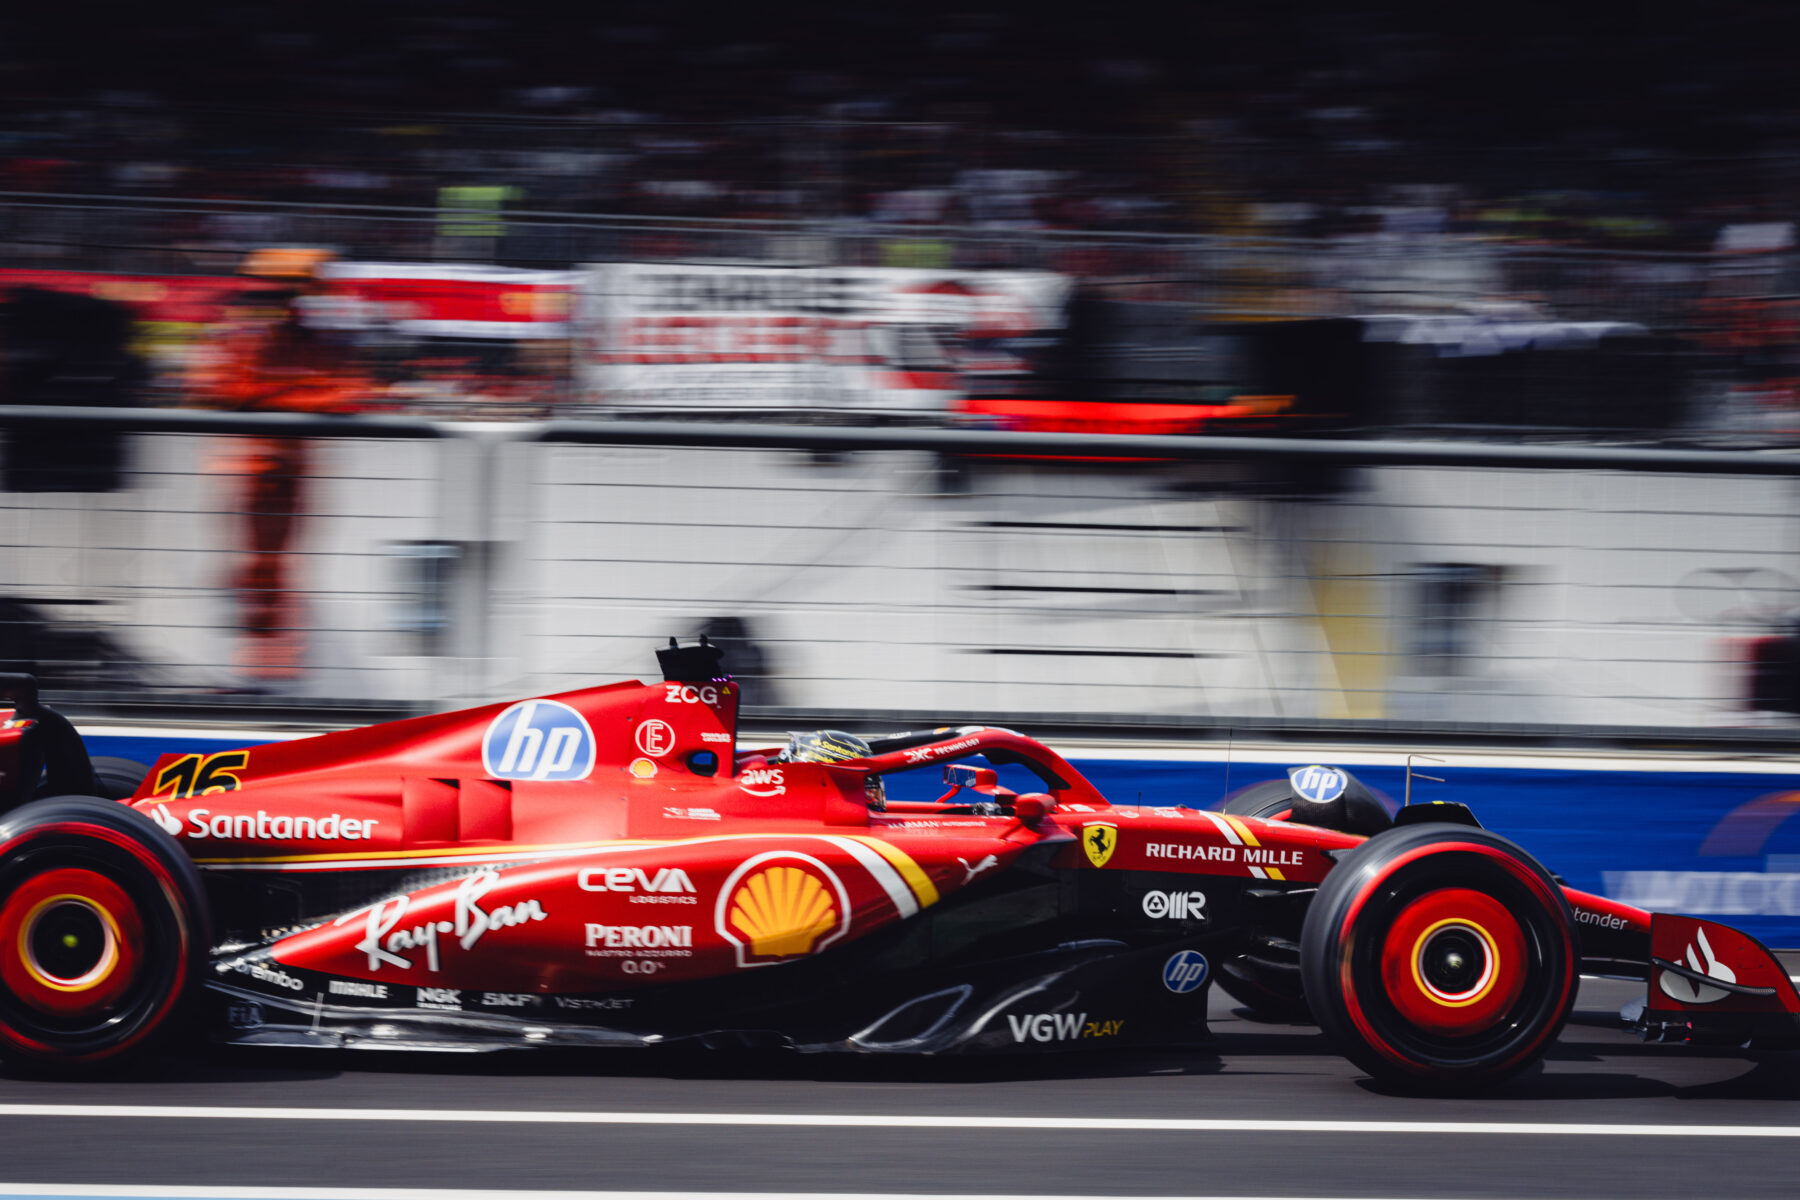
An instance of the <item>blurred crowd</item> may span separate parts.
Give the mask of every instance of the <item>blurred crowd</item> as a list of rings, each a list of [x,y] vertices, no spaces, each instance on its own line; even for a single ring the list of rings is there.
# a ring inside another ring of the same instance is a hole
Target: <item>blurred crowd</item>
[[[520,308],[566,321],[574,288],[466,278],[495,264],[546,272],[594,262],[782,262],[942,271],[1045,270],[1075,281],[1077,308],[1109,304],[1094,387],[1130,381],[1142,397],[1212,405],[1252,373],[1224,378],[1199,320],[1253,322],[1426,314],[1391,338],[1461,362],[1491,343],[1545,352],[1606,329],[1673,339],[1647,368],[1693,399],[1706,424],[1789,440],[1800,436],[1800,329],[1794,292],[1800,105],[1785,60],[1796,24],[1781,3],[1727,0],[1687,12],[1516,4],[1477,13],[1391,0],[1351,11],[1311,0],[1245,4],[971,4],[743,6],[704,0],[619,3],[588,11],[531,0],[500,6],[466,0],[323,0],[303,7],[250,2],[98,19],[76,6],[0,14],[0,287],[80,291],[131,308],[151,402],[186,402],[238,319],[240,264],[270,246],[330,246],[346,262],[464,264],[440,291],[487,286],[492,313],[434,319],[422,292],[365,305],[390,316],[338,334],[358,347],[364,407],[516,413],[617,398],[572,382],[583,348],[568,329],[520,338]],[[10,400],[46,394],[16,382],[26,343],[34,296],[0,321]],[[1136,237],[1164,232],[1232,235],[1226,243]],[[1422,394],[1450,368],[1407,368]],[[777,222],[714,228],[692,217]],[[911,374],[943,365],[895,358]]]
[[[1555,245],[1712,249],[1723,226],[1788,219],[1800,170],[1800,95],[1785,82],[1792,24],[1784,4],[1729,0],[1679,13],[1521,4],[1477,13],[1393,2],[1355,9],[1312,3],[1069,6],[635,3],[599,7],[387,2],[233,5],[94,20],[79,7],[4,17],[0,190],[713,217],[791,218],[1046,229],[1190,231],[1281,236],[1448,231]]]

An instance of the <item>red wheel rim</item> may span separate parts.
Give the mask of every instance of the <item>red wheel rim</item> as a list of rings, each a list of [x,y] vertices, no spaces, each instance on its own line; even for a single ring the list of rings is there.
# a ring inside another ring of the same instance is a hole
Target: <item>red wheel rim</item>
[[[1470,889],[1450,888],[1428,892],[1411,901],[1392,922],[1383,943],[1381,975],[1388,998],[1403,1018],[1423,1031],[1440,1036],[1463,1036],[1489,1030],[1513,1008],[1524,988],[1527,975],[1527,944],[1517,918],[1496,898]]]
[[[102,874],[82,868],[60,868],[27,880],[0,904],[0,978],[19,1001],[49,1016],[75,1018],[88,1016],[113,1006],[129,991],[139,972],[142,929],[135,902],[120,886]]]

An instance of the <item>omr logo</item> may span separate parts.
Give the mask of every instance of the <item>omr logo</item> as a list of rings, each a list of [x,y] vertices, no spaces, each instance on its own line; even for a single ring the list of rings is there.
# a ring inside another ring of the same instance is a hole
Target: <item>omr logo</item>
[[[483,768],[490,778],[541,781],[564,781],[585,779],[591,772],[596,758],[594,734],[582,715],[568,705],[549,699],[532,699],[516,703],[502,712],[489,726],[482,743]]]

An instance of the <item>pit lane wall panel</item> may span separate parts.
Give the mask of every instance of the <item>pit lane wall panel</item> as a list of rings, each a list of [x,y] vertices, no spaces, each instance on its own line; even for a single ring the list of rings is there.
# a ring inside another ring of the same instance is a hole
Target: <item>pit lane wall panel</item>
[[[1584,733],[1609,727],[1704,731],[1791,719],[1750,711],[1749,642],[1787,631],[1800,585],[1792,480],[1515,469],[1250,467],[1244,464],[1064,464],[944,458],[913,452],[843,454],[528,444],[485,425],[428,444],[340,438],[311,443],[289,512],[257,494],[276,485],[249,440],[166,434],[132,437],[121,487],[109,493],[0,491],[1,658],[31,664],[52,696],[123,705],[254,696],[290,705],[454,708],[636,676],[651,644],[704,631],[727,641],[750,708],[928,713],[1007,724],[1026,714],[1144,720],[1505,724]]]
[[[1442,784],[1414,777],[1414,801],[1451,800],[1470,805],[1484,825],[1518,842],[1573,887],[1649,909],[1706,917],[1734,925],[1774,947],[1800,948],[1800,760],[1744,760],[1662,757],[1525,756],[1439,751],[1440,763],[1417,762],[1414,769],[1443,777]],[[1148,746],[1121,751],[1057,747],[1106,795],[1118,804],[1177,804],[1211,809],[1245,786],[1284,776],[1286,767],[1316,763],[1347,767],[1390,807],[1398,807],[1406,793],[1405,750],[1237,751],[1228,760],[1222,747]],[[263,742],[269,735],[249,729],[233,734],[112,729],[87,734],[91,753],[152,762],[161,752],[202,753]],[[943,791],[936,771],[890,777],[889,795],[896,799],[930,799]]]

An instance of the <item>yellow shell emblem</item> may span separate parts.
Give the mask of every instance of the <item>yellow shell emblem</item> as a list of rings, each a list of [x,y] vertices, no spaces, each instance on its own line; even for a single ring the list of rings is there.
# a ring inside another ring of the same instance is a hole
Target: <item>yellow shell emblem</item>
[[[841,919],[836,897],[815,869],[785,863],[764,868],[746,877],[732,894],[726,926],[748,943],[749,953],[758,959],[775,960],[802,956],[812,953],[821,938],[838,927]]]
[[[1081,834],[1081,844],[1087,858],[1094,867],[1103,867],[1113,854],[1118,842],[1118,831],[1115,826],[1103,824],[1092,824],[1084,827]]]

